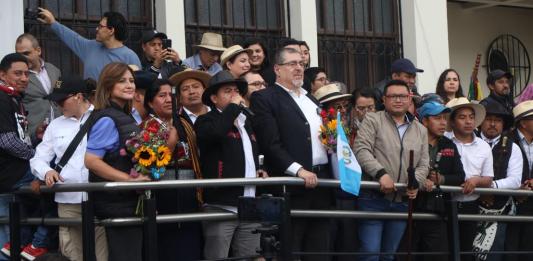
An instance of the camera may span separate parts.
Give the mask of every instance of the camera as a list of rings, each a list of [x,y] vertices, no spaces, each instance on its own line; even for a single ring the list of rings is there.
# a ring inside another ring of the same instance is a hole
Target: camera
[[[170,39],[162,39],[162,48],[163,50],[168,49],[172,47],[172,40]]]
[[[26,19],[33,20],[37,20],[35,19],[40,18],[40,11],[38,9],[34,8],[27,8],[25,9],[24,18]]]
[[[280,197],[273,197],[270,195],[263,195],[259,197],[239,197],[238,206],[238,219],[242,221],[251,222],[256,222],[264,224],[282,224],[282,219],[284,198]]]

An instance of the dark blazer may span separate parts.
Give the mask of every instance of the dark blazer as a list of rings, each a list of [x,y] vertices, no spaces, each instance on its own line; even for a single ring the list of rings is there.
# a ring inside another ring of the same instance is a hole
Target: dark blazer
[[[196,132],[198,145],[200,152],[200,161],[203,177],[207,179],[226,178],[241,178],[245,177],[245,158],[242,140],[238,130],[234,123],[235,120],[241,112],[241,108],[237,105],[231,103],[220,113],[216,108],[198,118],[194,126]],[[224,205],[237,206],[238,197],[243,195],[244,191],[244,187],[222,187],[218,188],[207,188],[204,192],[204,199],[207,204],[220,204]],[[258,150],[255,135],[252,129],[249,118],[244,125],[251,142],[256,169],[258,169]]]
[[[54,113],[54,117],[56,118],[62,115],[60,109],[54,104],[43,98],[48,94],[39,80],[34,73],[30,73],[28,86],[24,94],[22,101],[28,113],[28,130],[31,137],[34,137],[36,128],[43,122],[46,117],[50,118],[50,111],[52,106]],[[57,81],[61,75],[60,69],[49,63],[45,63],[45,68],[50,80],[52,91]],[[54,119],[48,119],[51,121]]]
[[[253,93],[251,99],[251,105],[250,109],[256,114],[252,122],[257,134],[260,150],[265,156],[265,164],[270,176],[285,176],[286,169],[294,162],[301,164],[304,169],[311,171],[312,167],[312,154],[311,135],[319,135],[317,134],[311,134],[309,124],[305,116],[291,96],[281,87],[276,84],[265,89]],[[308,97],[317,104],[317,112],[318,114],[319,103],[310,93],[306,93]],[[297,188],[292,188],[291,193],[298,192]],[[321,178],[332,178],[330,177],[318,177]]]

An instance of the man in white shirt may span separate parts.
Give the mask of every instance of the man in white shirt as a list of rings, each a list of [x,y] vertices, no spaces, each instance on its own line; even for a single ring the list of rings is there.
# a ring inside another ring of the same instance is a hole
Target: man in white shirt
[[[269,173],[273,176],[295,176],[304,179],[305,187],[290,186],[286,189],[290,192],[291,207],[301,209],[327,209],[331,207],[333,202],[331,191],[326,188],[315,188],[319,178],[331,179],[332,175],[328,160],[327,152],[319,138],[319,131],[322,121],[319,115],[319,102],[303,88],[304,62],[298,49],[284,48],[276,52],[274,70],[277,77],[275,85],[253,93],[250,100],[250,108],[255,114],[253,122],[259,145],[265,156],[265,164]],[[330,243],[329,220],[315,218],[311,219],[296,219],[292,221],[292,241],[293,251],[329,252]],[[328,256],[303,256],[302,260],[329,260]],[[280,191],[269,191],[275,193]]]
[[[16,52],[22,54],[28,59],[30,72],[29,81],[23,100],[24,105],[28,113],[28,129],[34,145],[39,141],[46,126],[53,119],[61,116],[61,112],[58,107],[43,97],[51,93],[57,81],[61,75],[60,70],[53,65],[44,61],[41,57],[42,51],[38,41],[33,35],[27,33],[21,35],[17,38],[15,46]],[[39,134],[35,133],[39,128]]]
[[[490,100],[483,104],[487,113],[485,118],[480,127],[480,137],[492,147],[493,160],[494,178],[492,184],[492,188],[506,189],[518,189],[521,185],[523,162],[522,154],[518,145],[514,143],[512,138],[507,131],[513,126],[513,116],[500,103]],[[499,222],[483,222],[484,229],[478,233],[474,242],[474,249],[478,252],[478,256],[484,256],[487,251],[503,251],[507,227],[507,223]],[[479,201],[482,214],[511,215],[516,214],[514,203],[511,196],[496,196],[487,194],[480,196]],[[493,254],[487,256],[486,260],[503,260],[503,255]]]
[[[178,88],[177,95],[178,95],[179,103],[182,107],[180,114],[193,126],[198,117],[210,111],[210,107],[202,103],[202,96],[208,85],[209,80],[211,79],[211,75],[205,72],[191,69],[188,69],[170,76],[169,81]]]
[[[465,181],[462,185],[463,189],[463,194],[455,195],[454,199],[458,202],[459,213],[464,214],[479,214],[479,209],[477,201],[479,195],[473,194],[475,187],[491,187],[494,174],[492,152],[490,146],[480,138],[476,137],[474,133],[475,128],[481,124],[485,117],[486,111],[482,105],[471,103],[466,98],[462,97],[453,99],[445,105],[452,110],[450,114],[449,121],[452,131],[444,134],[454,142],[458,149],[465,173]],[[472,251],[472,245],[476,231],[476,222],[460,222],[460,241],[461,251]],[[471,260],[473,256],[464,255],[462,260]]]

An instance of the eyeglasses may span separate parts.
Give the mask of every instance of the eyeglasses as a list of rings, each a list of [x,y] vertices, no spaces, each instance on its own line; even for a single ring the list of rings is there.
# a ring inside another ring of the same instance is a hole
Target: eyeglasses
[[[375,105],[370,105],[368,106],[356,106],[356,108],[357,110],[362,112],[367,111],[374,111],[375,109]]]
[[[329,82],[329,79],[326,77],[319,77],[321,78],[316,78],[315,81],[319,81],[325,83],[325,82]]]
[[[385,97],[394,101],[398,100],[402,102],[403,102],[407,101],[410,96],[411,95],[385,95]]]
[[[106,25],[98,24],[96,28],[98,30],[102,29],[103,28],[112,28],[110,26]]]
[[[338,111],[341,110],[349,110],[351,108],[351,104],[348,102],[344,103],[334,105],[335,107]]]
[[[287,65],[292,68],[296,68],[297,66],[304,67],[305,67],[305,63],[302,61],[289,61],[291,62],[287,62],[279,64],[278,65],[284,66],[282,65]]]
[[[33,52],[31,51],[27,51],[23,52],[19,52],[19,54],[21,54],[25,56],[27,56]]]
[[[255,87],[266,86],[266,83],[263,81],[257,81],[253,82],[247,84]]]

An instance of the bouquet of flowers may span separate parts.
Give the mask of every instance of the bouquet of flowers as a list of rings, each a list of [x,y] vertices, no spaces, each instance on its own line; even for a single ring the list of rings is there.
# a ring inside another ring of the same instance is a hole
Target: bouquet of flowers
[[[320,135],[319,135],[321,142],[327,149],[329,154],[336,152],[337,138],[337,112],[333,107],[328,110],[321,110],[320,115],[322,119],[322,124],[320,127]],[[351,133],[351,129],[345,124],[342,125],[347,136]]]
[[[150,118],[141,124],[141,129],[140,133],[135,133],[132,138],[126,141],[126,149],[134,155],[132,159],[134,163],[134,166],[130,173],[131,176],[135,177],[139,175],[145,175],[151,177],[152,180],[160,180],[166,171],[166,167],[172,163],[172,153],[166,145],[169,133],[169,127],[158,119],[156,118]]]

